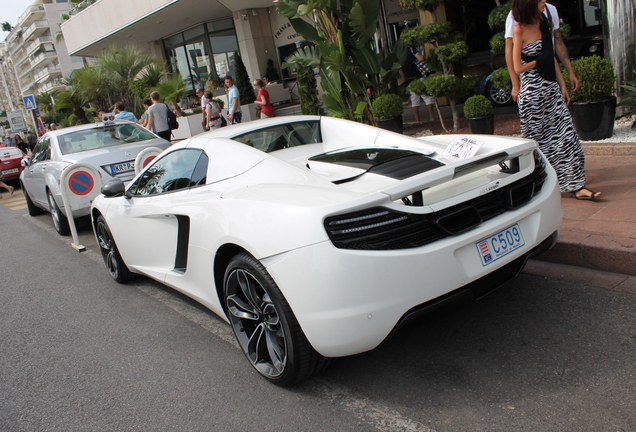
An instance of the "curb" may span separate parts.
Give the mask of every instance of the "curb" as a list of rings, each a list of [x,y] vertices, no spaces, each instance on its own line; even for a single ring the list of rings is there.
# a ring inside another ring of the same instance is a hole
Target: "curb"
[[[636,155],[636,143],[612,142],[598,143],[600,142],[581,142],[586,155],[609,156],[621,156],[629,155],[631,156]]]
[[[586,234],[567,232],[562,231],[556,244],[552,249],[537,257],[538,260],[570,265],[585,268],[636,276],[636,239],[620,237],[611,237],[594,234]]]

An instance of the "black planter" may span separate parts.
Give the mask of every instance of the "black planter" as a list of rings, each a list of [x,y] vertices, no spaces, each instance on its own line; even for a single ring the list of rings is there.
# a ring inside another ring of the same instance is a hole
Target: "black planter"
[[[470,129],[472,134],[494,134],[494,115],[490,115],[485,117],[473,118],[468,118]]]
[[[595,141],[610,138],[613,134],[615,119],[617,99],[613,96],[605,100],[594,102],[576,102],[572,103],[570,108],[574,125],[578,134],[580,139],[584,141]]]
[[[403,118],[401,114],[400,116],[396,117],[390,119],[376,120],[377,127],[387,130],[402,134],[403,132]]]

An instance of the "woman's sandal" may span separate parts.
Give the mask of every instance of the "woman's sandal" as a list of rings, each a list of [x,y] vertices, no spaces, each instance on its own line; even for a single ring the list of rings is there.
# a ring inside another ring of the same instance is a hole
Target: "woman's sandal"
[[[12,185],[10,188],[10,195],[13,195],[15,189]]]
[[[573,195],[576,199],[581,200],[589,200],[593,201],[601,196],[601,192],[595,192],[585,187],[584,187],[574,192],[573,191]],[[576,194],[583,191],[585,191],[589,192],[589,195],[587,194],[578,195]]]

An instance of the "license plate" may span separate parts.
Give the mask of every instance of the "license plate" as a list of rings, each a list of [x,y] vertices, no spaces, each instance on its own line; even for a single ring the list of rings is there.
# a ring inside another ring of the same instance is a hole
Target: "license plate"
[[[127,161],[129,162],[124,162],[119,164],[115,164],[111,165],[111,170],[112,174],[117,174],[132,171],[134,171],[135,167],[135,165],[134,161]]]
[[[3,170],[2,173],[4,175],[12,174],[14,173],[18,173],[19,171],[19,169],[17,168],[12,168],[14,169]]]
[[[525,245],[525,242],[520,228],[517,223],[487,238],[483,239],[476,243],[477,249],[483,265],[484,266],[488,265],[516,250]]]

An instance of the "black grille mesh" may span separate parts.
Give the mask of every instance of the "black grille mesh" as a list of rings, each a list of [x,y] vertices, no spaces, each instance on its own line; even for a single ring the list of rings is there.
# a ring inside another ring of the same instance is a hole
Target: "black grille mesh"
[[[481,222],[488,220],[512,209],[518,208],[528,203],[532,197],[540,191],[546,179],[545,162],[535,150],[535,169],[531,175],[507,186],[453,207],[432,214],[422,215],[400,212],[381,207],[372,208],[357,212],[332,217],[325,219],[325,228],[334,246],[343,249],[368,250],[389,250],[413,248],[428,244],[450,235],[453,227],[444,226],[444,230],[439,224],[431,221],[442,219],[444,215],[463,211],[469,207],[473,214],[475,209],[481,220],[469,229],[476,227]],[[457,232],[466,232],[465,227],[457,227]],[[446,226],[449,219],[445,218]]]

